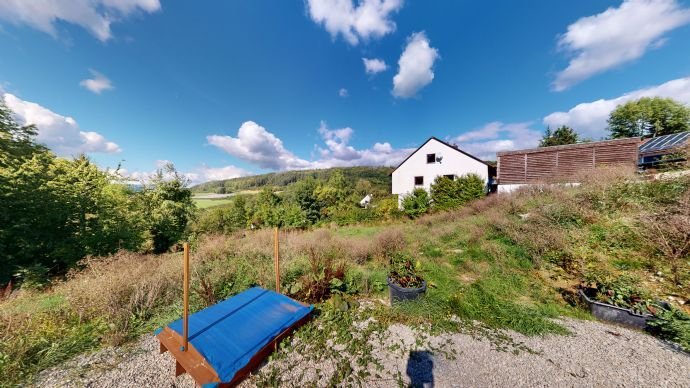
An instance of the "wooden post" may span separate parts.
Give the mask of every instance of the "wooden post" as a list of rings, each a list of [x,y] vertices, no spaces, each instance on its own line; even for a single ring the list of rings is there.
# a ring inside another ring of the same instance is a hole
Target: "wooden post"
[[[186,241],[183,245],[184,252],[183,259],[183,327],[183,351],[187,351],[188,347],[188,332],[189,298],[189,245]]]
[[[279,252],[279,230],[277,226],[274,230],[274,266],[276,282],[276,292],[280,294],[280,275]]]

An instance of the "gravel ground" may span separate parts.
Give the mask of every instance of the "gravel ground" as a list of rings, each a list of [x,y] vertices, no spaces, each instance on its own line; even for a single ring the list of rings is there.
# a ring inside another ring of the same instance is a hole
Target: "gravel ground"
[[[418,343],[419,333],[404,325],[392,325],[383,336],[384,341],[376,341],[374,353],[383,367],[378,377],[366,379],[363,385],[371,387],[388,387],[402,383],[406,385],[447,387],[506,386],[571,386],[690,387],[690,357],[671,349],[665,344],[646,334],[597,322],[567,319],[560,322],[574,334],[566,336],[551,335],[539,337],[527,337],[513,333],[507,333],[518,346],[498,347],[495,342],[462,334],[449,334],[425,338],[423,346]],[[194,387],[194,381],[186,374],[174,379],[174,361],[169,354],[158,354],[158,341],[148,334],[136,343],[126,347],[104,349],[98,352],[79,356],[63,365],[41,372],[35,385],[45,387],[87,386],[93,387]],[[280,371],[284,386],[327,386],[329,376],[336,372],[332,362],[323,359],[319,364],[300,362],[301,354],[292,354],[287,358],[267,363],[251,378],[245,381],[241,386],[250,387],[259,384],[260,378],[271,371]]]

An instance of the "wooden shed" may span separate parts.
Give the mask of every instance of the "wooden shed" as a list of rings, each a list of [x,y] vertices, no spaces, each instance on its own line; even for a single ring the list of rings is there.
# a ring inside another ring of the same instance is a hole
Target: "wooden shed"
[[[526,184],[550,182],[563,182],[574,183],[574,178],[579,172],[605,165],[628,165],[636,168],[638,159],[638,146],[641,141],[640,137],[619,139],[568,145],[545,147],[524,150],[508,151],[497,153],[497,176],[499,192],[511,190]]]

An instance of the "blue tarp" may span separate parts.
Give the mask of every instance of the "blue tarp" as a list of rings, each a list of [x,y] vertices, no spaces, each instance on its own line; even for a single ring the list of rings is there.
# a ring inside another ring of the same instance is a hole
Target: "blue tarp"
[[[313,311],[313,306],[304,306],[286,296],[258,287],[254,287],[226,300],[189,316],[189,341],[214,369],[223,382],[229,382],[240,369],[245,366],[256,353],[282,332]],[[182,335],[182,319],[169,324],[169,328]]]

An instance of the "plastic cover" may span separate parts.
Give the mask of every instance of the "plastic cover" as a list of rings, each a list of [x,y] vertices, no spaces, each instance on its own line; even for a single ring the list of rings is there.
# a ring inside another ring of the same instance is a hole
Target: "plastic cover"
[[[281,333],[293,325],[313,310],[313,306],[305,306],[286,296],[258,287],[254,287],[226,300],[189,316],[189,341],[215,370],[222,382],[229,382],[242,367],[246,366],[254,355]],[[169,328],[182,335],[182,319],[169,324]]]

